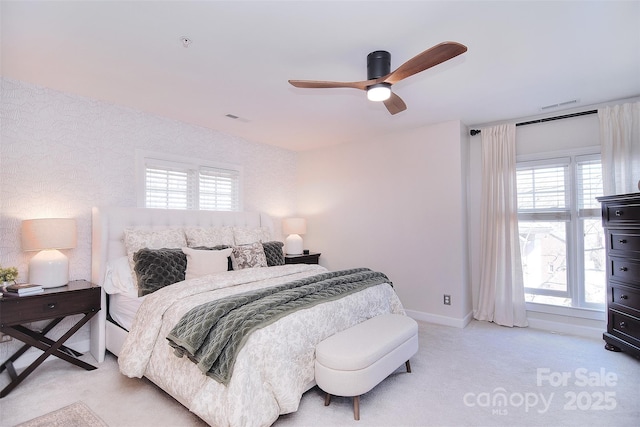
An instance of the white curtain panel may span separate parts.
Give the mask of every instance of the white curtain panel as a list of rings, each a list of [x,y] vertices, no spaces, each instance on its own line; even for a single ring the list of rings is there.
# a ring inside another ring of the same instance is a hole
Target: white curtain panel
[[[477,307],[474,307],[474,319],[491,321],[500,325],[524,327],[528,325],[526,313],[518,228],[517,206],[515,125],[511,124],[481,129],[482,148],[481,252],[481,276],[478,289]]]
[[[600,125],[600,134],[603,177],[604,195],[608,195],[634,193],[639,191],[640,171],[640,102],[634,102],[598,109]]]

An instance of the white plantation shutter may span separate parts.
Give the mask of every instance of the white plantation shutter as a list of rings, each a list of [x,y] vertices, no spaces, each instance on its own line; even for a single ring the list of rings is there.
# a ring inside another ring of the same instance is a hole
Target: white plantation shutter
[[[200,209],[207,210],[230,211],[235,211],[239,210],[239,172],[234,170],[227,170],[204,167],[199,170],[199,201]]]
[[[517,169],[517,190],[519,219],[542,219],[565,220],[569,219],[570,194],[569,167],[570,158],[557,159],[552,163],[540,164],[540,162],[533,162],[519,163]]]
[[[144,157],[144,205],[148,208],[181,209],[192,209],[226,211],[237,211],[241,210],[240,195],[241,170],[198,164],[196,160],[192,162],[179,162],[149,157]]]
[[[589,216],[599,216],[601,207],[596,198],[603,195],[603,186],[601,160],[597,155],[589,156],[577,156],[576,161],[577,185],[577,204],[578,212],[580,217]]]

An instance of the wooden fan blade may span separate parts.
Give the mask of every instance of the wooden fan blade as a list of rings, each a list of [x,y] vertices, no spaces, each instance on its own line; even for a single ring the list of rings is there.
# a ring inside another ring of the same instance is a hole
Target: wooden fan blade
[[[345,82],[318,81],[304,80],[289,80],[289,83],[294,86],[300,88],[354,88],[364,90],[375,81]]]
[[[467,51],[467,47],[459,43],[448,41],[436,45],[417,55],[403,64],[385,78],[385,82],[392,84],[453,58]]]
[[[394,115],[407,109],[405,102],[400,97],[392,92],[390,98],[384,101],[384,104],[390,113]]]

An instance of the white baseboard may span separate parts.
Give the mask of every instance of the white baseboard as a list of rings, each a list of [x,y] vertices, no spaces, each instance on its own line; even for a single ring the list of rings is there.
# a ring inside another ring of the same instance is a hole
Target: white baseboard
[[[603,333],[606,329],[606,322],[592,319],[581,319],[572,317],[558,316],[553,317],[557,320],[540,318],[540,314],[529,312],[527,314],[529,327],[547,331],[554,333],[558,333],[584,337],[594,339],[601,339]],[[405,310],[408,316],[416,320],[423,321],[440,325],[462,328],[466,327],[473,318],[473,313],[471,312],[461,319],[432,314],[413,310]],[[568,321],[563,321],[565,317]]]
[[[447,326],[450,326],[459,328],[463,328],[471,321],[472,317],[471,313],[467,314],[464,318],[461,319],[438,315],[412,310],[405,310],[408,316],[416,320]]]
[[[602,339],[603,332],[606,332],[606,323],[603,322],[603,327],[594,327],[571,323],[572,324],[555,321],[533,318],[529,317],[528,319],[529,327],[547,331],[554,333],[558,333],[577,336],[594,339]]]

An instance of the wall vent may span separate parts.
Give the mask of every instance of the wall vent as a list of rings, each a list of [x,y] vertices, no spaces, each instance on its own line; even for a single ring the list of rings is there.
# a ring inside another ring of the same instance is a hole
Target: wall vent
[[[543,111],[550,109],[552,109],[564,107],[570,105],[579,103],[579,99],[575,99],[573,100],[567,101],[559,103],[549,105],[540,107],[540,110]]]

